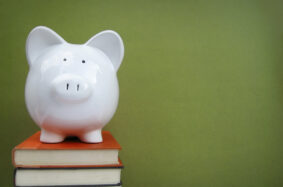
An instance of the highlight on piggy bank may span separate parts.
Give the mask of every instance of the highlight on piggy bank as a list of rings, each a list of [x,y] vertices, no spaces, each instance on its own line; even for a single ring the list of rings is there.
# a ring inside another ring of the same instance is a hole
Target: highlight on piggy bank
[[[55,143],[63,141],[68,136],[76,136],[82,141],[90,143],[97,143],[102,142],[101,130],[110,120],[114,114],[118,105],[119,91],[117,76],[116,74],[121,64],[124,54],[124,47],[123,42],[118,33],[110,30],[103,31],[95,35],[83,44],[70,44],[52,30],[43,26],[38,26],[31,31],[27,39],[26,46],[26,53],[29,65],[29,71],[26,82],[25,91],[25,98],[28,111],[30,115],[35,122],[41,129],[41,134],[40,141],[48,143]]]

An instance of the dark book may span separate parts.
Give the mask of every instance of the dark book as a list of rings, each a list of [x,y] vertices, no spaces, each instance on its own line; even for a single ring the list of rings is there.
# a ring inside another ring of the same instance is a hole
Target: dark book
[[[61,187],[80,187],[78,186],[84,187],[107,186],[121,186],[120,178],[121,176],[121,171],[123,167],[121,161],[120,164],[114,167],[95,167],[85,168],[87,167],[79,168],[78,167],[72,168],[15,168],[14,179],[15,179],[14,184],[15,187],[52,187],[56,186]]]

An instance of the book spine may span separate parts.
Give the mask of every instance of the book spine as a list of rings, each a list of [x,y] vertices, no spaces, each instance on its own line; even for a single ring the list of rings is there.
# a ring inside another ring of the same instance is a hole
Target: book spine
[[[16,167],[15,160],[15,153],[16,149],[14,148],[13,148],[11,153],[12,155],[12,164],[15,168]]]

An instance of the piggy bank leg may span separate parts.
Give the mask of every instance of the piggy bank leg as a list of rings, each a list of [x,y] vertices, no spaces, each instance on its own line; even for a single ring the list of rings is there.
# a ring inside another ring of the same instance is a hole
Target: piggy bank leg
[[[64,136],[60,134],[44,130],[43,128],[41,131],[40,141],[42,142],[49,143],[58,143],[63,141],[65,137],[66,136]]]
[[[83,141],[89,143],[99,143],[103,141],[102,139],[101,130],[100,128],[99,130],[91,131],[86,133],[81,136],[80,137],[81,141]]]

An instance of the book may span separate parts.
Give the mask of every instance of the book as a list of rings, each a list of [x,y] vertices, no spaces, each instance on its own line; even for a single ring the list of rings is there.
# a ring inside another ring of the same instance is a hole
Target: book
[[[102,131],[103,140],[105,140],[101,143],[95,144],[84,143],[77,139],[73,138],[67,138],[64,142],[53,144],[44,143],[40,142],[40,132],[36,133],[15,147],[12,152],[12,159],[14,167],[29,168],[65,168],[84,167],[88,168],[101,166],[112,166],[119,165],[118,153],[121,149],[121,147],[117,141],[114,138],[109,131]]]
[[[76,167],[74,168],[16,168],[14,175],[14,187],[49,187],[53,186],[64,187],[73,187],[78,186],[85,187],[90,186],[88,187],[101,186],[121,186],[121,182],[120,179],[121,175],[121,171],[123,167],[121,162],[114,167],[96,167],[88,168],[85,167],[81,168]]]

